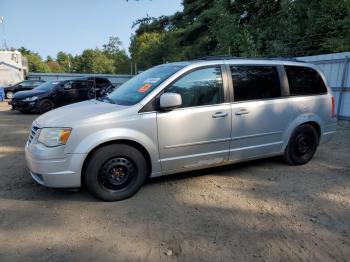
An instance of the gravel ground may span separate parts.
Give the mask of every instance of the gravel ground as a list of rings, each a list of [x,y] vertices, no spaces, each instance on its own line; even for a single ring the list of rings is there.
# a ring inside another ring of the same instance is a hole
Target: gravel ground
[[[336,138],[329,144],[321,146],[311,162],[303,166],[293,167],[286,165],[278,158],[273,158],[165,177],[151,180],[133,197],[125,201],[110,203],[99,202],[84,191],[72,192],[44,188],[32,181],[25,166],[23,149],[32,121],[38,116],[10,111],[6,103],[0,103],[0,261],[350,261],[350,122],[339,122]]]

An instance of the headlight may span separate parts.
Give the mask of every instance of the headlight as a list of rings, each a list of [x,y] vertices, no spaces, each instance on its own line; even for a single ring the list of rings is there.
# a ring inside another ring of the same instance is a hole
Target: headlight
[[[31,96],[33,97],[28,97],[23,99],[23,101],[34,101],[38,99],[38,97],[36,96]]]
[[[43,144],[49,147],[53,147],[63,145],[65,145],[67,142],[72,130],[71,128],[44,128],[40,130],[39,136],[37,140],[38,142]]]

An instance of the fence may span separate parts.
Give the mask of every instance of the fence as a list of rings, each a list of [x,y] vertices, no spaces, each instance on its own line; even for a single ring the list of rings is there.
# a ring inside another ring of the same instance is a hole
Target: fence
[[[301,57],[297,59],[307,62],[315,64],[323,71],[327,78],[328,82],[332,89],[335,99],[338,119],[350,120],[350,56],[350,52],[344,52],[342,53],[338,53],[322,55]]]
[[[122,75],[102,74],[86,74],[66,73],[34,73],[30,72],[27,77],[28,80],[42,80],[46,81],[55,80],[63,80],[75,78],[80,77],[90,77],[94,76],[99,77],[104,77],[109,79],[114,86],[118,86],[130,79],[133,75]]]

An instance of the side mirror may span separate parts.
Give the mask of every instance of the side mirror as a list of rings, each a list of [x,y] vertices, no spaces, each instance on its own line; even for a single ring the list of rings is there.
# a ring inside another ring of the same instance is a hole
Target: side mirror
[[[165,93],[160,96],[160,109],[166,111],[167,111],[180,107],[182,104],[182,98],[180,94],[174,93],[172,93],[168,92],[170,93]]]

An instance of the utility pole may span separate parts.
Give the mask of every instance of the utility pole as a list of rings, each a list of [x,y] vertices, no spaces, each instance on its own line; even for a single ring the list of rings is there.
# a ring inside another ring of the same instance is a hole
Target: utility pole
[[[4,17],[2,16],[0,16],[0,23],[2,27],[3,38],[4,40],[2,45],[2,49],[7,50],[8,50],[8,47],[6,41],[6,35],[5,28]]]

